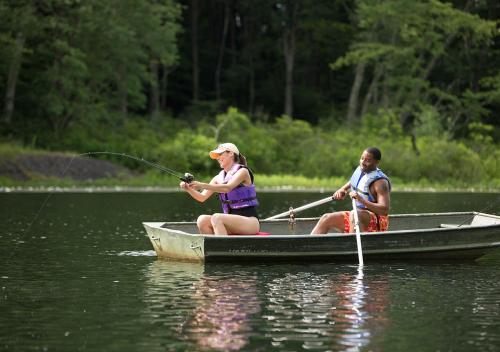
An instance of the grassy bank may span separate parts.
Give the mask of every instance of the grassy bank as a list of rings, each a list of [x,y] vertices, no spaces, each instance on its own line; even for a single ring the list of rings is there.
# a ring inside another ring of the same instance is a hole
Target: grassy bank
[[[6,177],[0,177],[0,191],[11,190],[20,190],[62,188],[67,190],[84,188],[109,189],[143,189],[147,188],[177,190],[179,181],[173,176],[148,174],[130,178],[107,178],[92,180],[78,181],[67,178],[63,179],[51,177],[46,178],[40,177],[25,181],[14,180]],[[325,178],[307,178],[302,176],[288,175],[256,175],[255,181],[258,189],[269,191],[309,191],[332,192],[344,184],[347,180],[339,177]],[[443,192],[447,191],[454,192],[458,191],[473,192],[500,192],[499,182],[488,184],[463,184],[451,181],[444,183],[438,183],[425,181],[417,182],[406,182],[392,178],[393,191],[438,191]],[[197,179],[208,182],[211,177],[198,175]]]
[[[7,144],[0,144],[0,190],[19,190],[61,188],[67,189],[84,188],[97,188],[114,189],[118,188],[133,189],[153,188],[158,189],[178,189],[179,179],[155,169],[151,168],[142,173],[126,173],[115,172],[115,177],[109,177],[109,174],[103,172],[103,165],[90,158],[79,158],[78,163],[74,161],[75,154],[57,152],[57,153],[26,148],[17,145]],[[308,177],[300,175],[281,174],[269,175],[257,173],[255,181],[258,188],[262,190],[301,190],[332,192],[347,182],[349,175],[329,177]],[[500,192],[500,178],[495,178],[467,183],[462,180],[454,179],[449,179],[438,182],[422,178],[417,181],[399,178],[390,175],[394,191],[463,191]],[[63,176],[69,175],[68,168],[70,164],[74,168],[80,168],[88,172],[90,168],[94,175],[93,179],[78,179]],[[196,179],[207,182],[211,179],[210,175],[195,174]],[[55,168],[61,171],[55,174],[63,177],[53,177],[55,159],[60,163]],[[20,174],[24,175],[25,179],[15,178]],[[117,170],[123,169],[122,165],[116,165]],[[29,163],[19,161],[29,159]],[[36,168],[31,163],[35,163],[37,172],[32,171]],[[106,162],[107,167],[114,164]],[[18,172],[12,173],[13,167]],[[40,165],[46,163],[45,167]]]

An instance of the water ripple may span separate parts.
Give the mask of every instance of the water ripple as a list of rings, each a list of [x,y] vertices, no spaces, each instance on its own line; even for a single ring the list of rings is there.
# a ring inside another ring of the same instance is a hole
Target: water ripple
[[[156,254],[154,250],[148,250],[144,251],[122,251],[117,253],[115,252],[107,252],[112,255],[123,256],[130,256],[134,257],[141,256],[151,257],[156,256]]]

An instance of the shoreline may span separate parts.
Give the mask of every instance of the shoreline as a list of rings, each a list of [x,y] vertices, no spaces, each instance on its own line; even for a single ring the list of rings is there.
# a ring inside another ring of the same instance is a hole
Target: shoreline
[[[120,186],[78,186],[72,187],[50,186],[14,186],[10,187],[0,186],[0,193],[93,193],[168,193],[183,192],[177,187],[137,186],[139,187],[127,186]],[[394,188],[391,192],[402,193],[491,193],[496,193],[500,194],[500,190],[494,189],[460,188],[421,187],[402,187],[400,188]],[[268,193],[290,192],[291,193],[318,193],[323,194],[334,193],[336,189],[316,188],[309,188],[289,186],[269,187],[259,187],[259,192]]]

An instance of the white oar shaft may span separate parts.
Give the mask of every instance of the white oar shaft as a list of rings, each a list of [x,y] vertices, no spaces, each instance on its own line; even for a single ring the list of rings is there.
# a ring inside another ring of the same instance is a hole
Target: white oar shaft
[[[352,205],[353,209],[355,226],[356,234],[357,249],[358,253],[358,257],[359,265],[362,266],[364,265],[362,250],[361,240],[360,233],[359,220],[357,208],[356,203],[356,201],[353,197],[352,201]]]
[[[329,197],[316,201],[288,211],[267,218],[264,220],[270,220],[279,218],[284,217],[290,215],[291,212],[297,213],[304,210],[309,209],[313,207],[321,205],[326,203],[332,201],[332,197],[330,195]]]

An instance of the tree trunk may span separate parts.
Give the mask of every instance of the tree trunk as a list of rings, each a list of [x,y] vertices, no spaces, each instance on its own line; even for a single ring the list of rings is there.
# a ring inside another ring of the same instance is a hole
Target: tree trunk
[[[21,65],[22,54],[24,47],[25,39],[23,33],[18,33],[16,40],[11,62],[9,68],[6,86],[6,90],[4,108],[4,119],[7,124],[10,124],[12,121],[12,117],[14,112],[15,104],[15,100],[17,81]]]
[[[248,105],[247,109],[250,116],[252,116],[254,112],[255,96],[255,78],[254,55],[255,48],[254,50],[255,24],[255,14],[250,10],[245,19],[243,26],[243,47],[242,51],[244,55],[244,61],[247,62],[248,78]]]
[[[250,69],[249,76],[249,105],[248,107],[250,116],[251,115],[253,115],[255,102],[255,74],[253,61],[253,57],[252,53],[250,53],[249,66],[249,71]]]
[[[413,152],[414,150],[415,155],[420,156],[420,152],[417,145],[416,135],[415,135],[414,131],[411,131],[410,134],[412,146]]]
[[[364,99],[361,112],[361,116],[364,116],[367,112],[369,108],[370,102],[374,101],[374,97],[376,94],[378,82],[383,72],[383,71],[380,66],[381,65],[376,65],[374,71],[374,75]]]
[[[149,112],[151,120],[155,119],[159,112],[160,101],[159,82],[159,64],[157,60],[153,59],[150,62],[150,72],[151,78],[150,85],[149,108]]]
[[[162,68],[160,84],[160,109],[164,111],[167,107],[167,95],[168,81],[168,77],[169,71],[167,67],[163,66]]]
[[[192,98],[195,102],[199,100],[199,93],[200,89],[199,82],[199,78],[200,72],[199,67],[198,32],[198,21],[199,15],[198,0],[191,0],[191,38],[192,60]]]
[[[285,53],[285,95],[284,114],[289,116],[293,116],[293,77],[295,52],[294,43],[293,33],[286,34],[284,49]]]
[[[220,102],[221,96],[221,82],[220,84],[222,67],[228,33],[229,15],[230,12],[229,5],[226,0],[224,5],[225,7],[224,15],[223,26],[221,41],[219,49],[217,64],[215,74],[215,84],[216,100]]]
[[[237,64],[237,34],[238,28],[240,25],[240,21],[241,21],[239,13],[236,12],[235,7],[234,0],[232,3],[231,9],[229,13],[229,18],[231,26],[230,27],[230,32],[231,54],[231,63],[233,67]]]
[[[364,73],[366,65],[365,61],[358,63],[355,70],[355,78],[351,89],[349,101],[348,105],[347,120],[348,124],[353,125],[358,118],[358,101],[360,89],[362,85],[364,77]]]
[[[121,113],[125,116],[127,115],[128,111],[128,95],[126,85],[126,69],[122,65],[118,70],[118,92],[119,106],[118,108]]]
[[[293,117],[293,89],[294,84],[293,80],[294,70],[294,66],[296,43],[298,3],[294,1],[289,5],[293,8],[286,7],[287,14],[286,23],[283,34],[283,46],[285,65],[285,91],[284,114]]]

